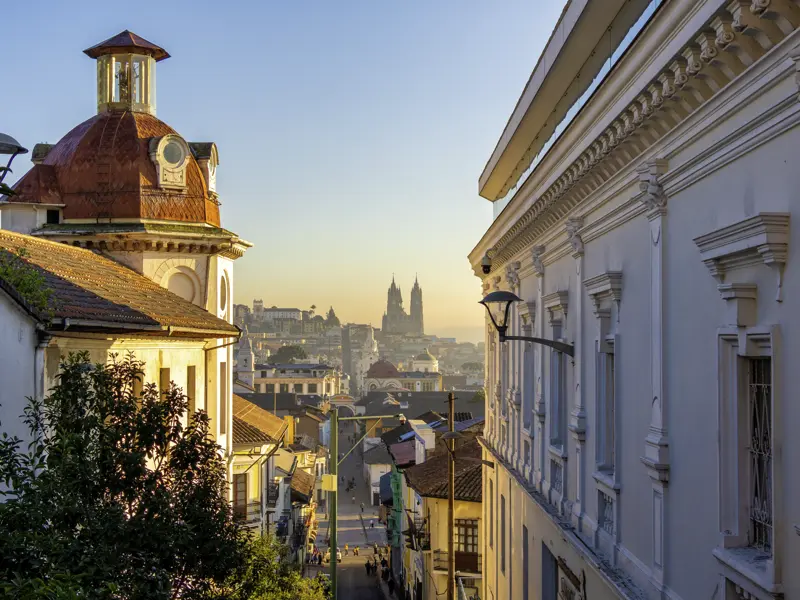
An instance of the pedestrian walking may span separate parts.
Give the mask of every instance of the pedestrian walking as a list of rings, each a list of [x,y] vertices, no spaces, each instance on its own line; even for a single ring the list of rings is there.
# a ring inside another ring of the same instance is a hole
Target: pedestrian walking
[[[369,560],[367,558],[367,561],[365,563],[366,574],[369,575],[370,575],[371,569],[371,565]]]
[[[362,503],[361,501],[360,506],[361,511],[363,514],[365,506],[363,502]]]
[[[395,584],[394,580],[390,577],[387,582],[387,583],[389,590],[389,595],[393,595]]]
[[[378,544],[376,543],[375,542],[373,547],[374,553],[374,555],[378,555]]]
[[[355,496],[352,496],[352,503],[355,504],[356,500]]]
[[[354,556],[359,556],[359,547],[358,545],[354,547]]]
[[[347,556],[348,556],[349,549],[349,545],[347,544],[345,544],[344,547],[344,555]]]
[[[372,519],[370,519],[370,528],[374,528],[374,520]]]

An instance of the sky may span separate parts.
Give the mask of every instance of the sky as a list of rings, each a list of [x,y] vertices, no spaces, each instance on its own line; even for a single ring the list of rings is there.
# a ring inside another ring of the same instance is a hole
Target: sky
[[[0,97],[0,129],[31,149],[37,142],[54,142],[96,111],[96,67],[81,51],[127,28],[164,48],[173,56],[157,66],[157,115],[190,141],[215,141],[221,154],[217,178],[223,225],[255,245],[235,263],[234,300],[248,305],[257,297],[272,305],[335,310],[343,322],[371,323],[379,327],[393,273],[408,307],[415,275],[422,286],[426,332],[473,342],[482,340],[483,308],[477,304],[482,289],[466,258],[491,222],[492,204],[477,195],[478,179],[563,8],[564,0],[257,0],[141,2],[105,2],[82,0],[11,1],[3,5],[3,93]],[[16,159],[12,180],[32,166],[27,157]]]

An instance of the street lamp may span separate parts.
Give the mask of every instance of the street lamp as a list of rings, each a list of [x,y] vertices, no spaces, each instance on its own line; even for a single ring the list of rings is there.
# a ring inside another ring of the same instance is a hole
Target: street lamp
[[[0,167],[0,183],[2,183],[7,173],[10,172],[10,166],[15,157],[19,154],[24,154],[28,152],[28,150],[20,145],[14,138],[6,134],[0,133],[0,154],[4,154],[11,155],[5,168]]]
[[[498,332],[500,343],[509,340],[517,340],[540,344],[552,348],[557,351],[568,355],[574,358],[574,345],[536,337],[507,335],[509,311],[512,303],[522,301],[519,297],[512,292],[504,291],[496,291],[488,294],[479,303],[484,305],[494,326]]]

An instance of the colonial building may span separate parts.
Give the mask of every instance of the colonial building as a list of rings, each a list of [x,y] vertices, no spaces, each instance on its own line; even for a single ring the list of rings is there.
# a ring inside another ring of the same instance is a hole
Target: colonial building
[[[792,400],[800,375],[792,367],[794,344],[800,344],[800,260],[798,245],[790,241],[800,184],[798,74],[800,70],[800,7],[796,1],[641,0],[569,1],[479,181],[480,193],[495,204],[495,219],[469,257],[485,293],[507,289],[523,299],[510,310],[508,335],[536,336],[573,345],[574,357],[541,345],[500,340],[488,319],[486,334],[487,398],[484,458],[496,466],[483,472],[485,599],[583,598],[766,599],[800,597],[800,501],[800,438],[791,432],[800,419],[800,404]]]
[[[415,356],[411,361],[411,370],[414,371],[428,373],[428,372],[435,373],[439,373],[439,362],[426,348],[423,352]]]
[[[324,397],[340,394],[341,372],[329,365],[317,364],[293,364],[278,364],[255,365],[254,379],[253,383],[257,393],[293,393],[301,395],[318,395]]]
[[[433,392],[442,390],[442,379],[440,373],[428,371],[400,371],[389,361],[382,359],[376,362],[370,367],[365,376],[363,389],[365,393],[376,391],[400,391]]]
[[[56,144],[39,144],[33,149],[34,166],[13,186],[17,194],[0,200],[0,218],[4,231],[2,247],[8,251],[27,250],[26,261],[42,270],[56,302],[52,321],[33,314],[39,325],[21,325],[13,337],[27,348],[15,359],[36,365],[34,370],[17,370],[3,381],[23,381],[22,372],[32,373],[36,383],[31,393],[43,395],[54,380],[60,355],[75,350],[90,350],[94,359],[102,362],[132,349],[146,364],[145,380],[167,386],[171,380],[183,388],[197,407],[206,409],[212,419],[214,435],[227,454],[231,452],[232,350],[239,331],[232,324],[233,262],[251,245],[221,226],[216,174],[219,158],[215,143],[190,142],[155,116],[156,64],[170,55],[162,48],[126,30],[84,52],[97,62],[97,114],[72,129]],[[4,418],[10,405],[2,398]]]
[[[392,282],[387,294],[387,308],[382,321],[382,332],[386,334],[405,334],[424,335],[424,330],[422,294],[422,290],[416,278],[411,293],[410,313],[406,313],[403,307],[402,294],[393,277]]]

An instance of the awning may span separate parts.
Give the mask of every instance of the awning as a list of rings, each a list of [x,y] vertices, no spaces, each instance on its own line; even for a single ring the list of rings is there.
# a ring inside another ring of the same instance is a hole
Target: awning
[[[393,505],[393,492],[391,482],[391,473],[386,473],[380,477],[379,484],[379,492],[381,504],[389,506]]]

